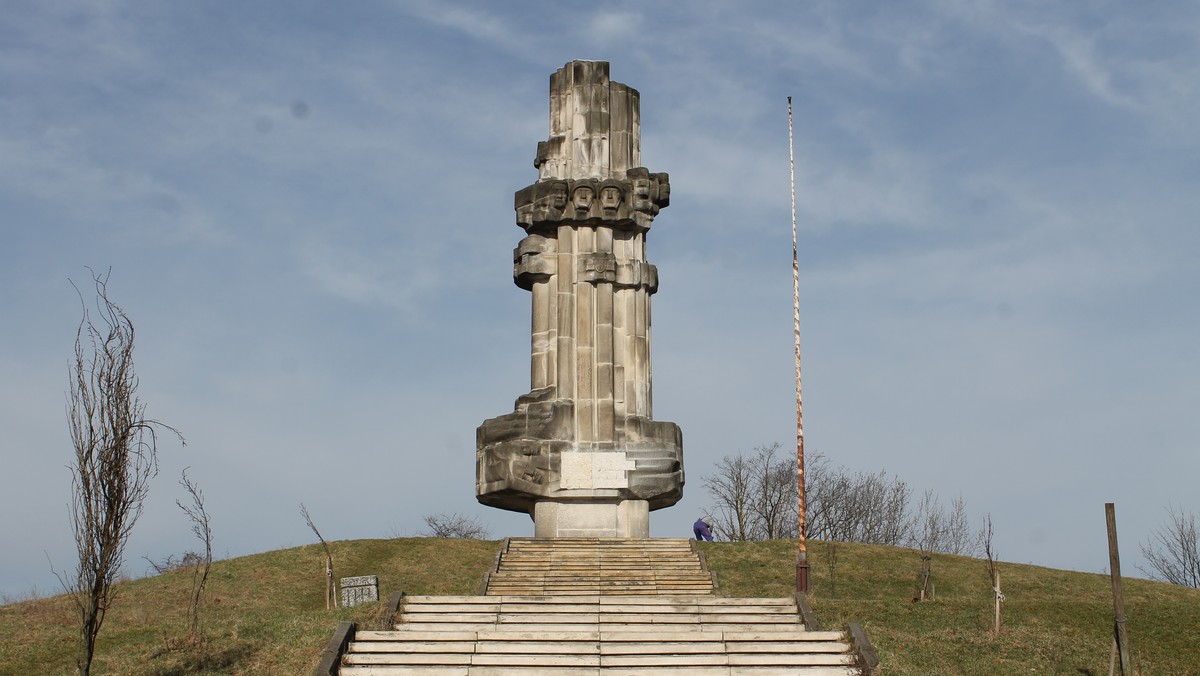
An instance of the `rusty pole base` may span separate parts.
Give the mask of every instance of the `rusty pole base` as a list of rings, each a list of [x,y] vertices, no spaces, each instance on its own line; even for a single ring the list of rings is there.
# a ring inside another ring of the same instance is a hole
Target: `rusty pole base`
[[[797,562],[796,569],[796,589],[798,593],[808,594],[810,590],[810,568],[808,562]]]

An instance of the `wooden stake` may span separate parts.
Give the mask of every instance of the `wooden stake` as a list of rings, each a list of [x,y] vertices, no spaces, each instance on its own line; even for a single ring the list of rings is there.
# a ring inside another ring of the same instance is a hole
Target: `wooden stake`
[[[995,607],[994,630],[995,634],[998,635],[1001,627],[1001,605],[1003,597],[1001,590],[1001,578],[999,568],[994,572],[994,583]]]
[[[1116,642],[1121,671],[1124,676],[1133,676],[1127,629],[1126,615],[1124,607],[1115,516],[1115,503],[1106,503],[1105,508],[1108,538],[1110,569],[1114,607],[1114,638]]]

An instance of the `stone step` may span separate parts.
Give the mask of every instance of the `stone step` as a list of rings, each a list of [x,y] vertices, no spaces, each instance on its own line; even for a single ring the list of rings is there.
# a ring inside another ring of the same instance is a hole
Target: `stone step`
[[[358,665],[354,666],[342,666],[340,673],[355,676],[601,676],[607,674],[630,674],[630,669],[613,666],[551,666],[547,668],[526,665],[516,666],[423,665],[417,666],[377,665]],[[859,676],[860,670],[851,666],[812,666],[777,668],[770,666],[678,666],[647,665],[638,667],[635,673],[669,676]]]
[[[847,676],[858,673],[848,638],[841,632],[806,631],[793,598],[734,599],[714,596],[711,576],[687,540],[561,539],[513,539],[497,559],[496,570],[489,575],[485,596],[407,596],[392,631],[361,631],[353,636],[338,673],[355,675],[462,674],[473,676],[592,674],[770,675]]]
[[[844,635],[839,632],[814,632],[794,631],[783,641],[773,634],[757,632],[667,631],[656,633],[650,642],[644,632],[621,631],[603,632],[521,632],[492,630],[473,632],[359,632],[344,662],[348,665],[410,665],[427,664],[488,666],[503,663],[512,666],[523,663],[533,666],[580,666],[584,665],[599,666],[847,666],[853,663]]]
[[[630,598],[593,593],[580,595],[565,595],[549,598],[539,595],[451,596],[443,597],[421,596],[406,596],[405,609],[435,607],[442,605],[452,606],[465,611],[506,607],[518,608],[522,607],[573,606],[607,608],[677,606],[691,608],[710,609],[714,612],[738,612],[731,609],[744,608],[749,610],[777,608],[795,610],[795,601],[787,598],[732,598],[712,596],[678,595],[664,595]]]
[[[542,664],[525,664],[493,665],[473,664],[448,665],[434,664],[408,665],[343,665],[338,673],[356,676],[410,676],[421,675],[436,676],[447,675],[480,676],[600,676],[608,674],[653,674],[693,676],[858,676],[862,673],[860,668],[851,665],[837,666],[807,665],[774,666],[766,665],[686,665],[649,662],[637,665],[619,665],[603,659],[598,666],[546,666]]]
[[[711,594],[713,589],[712,576],[704,567],[690,540],[677,539],[555,538],[551,539],[511,538],[500,555],[495,571],[488,576],[486,594],[493,595],[531,594],[548,596],[591,593],[610,595]]]

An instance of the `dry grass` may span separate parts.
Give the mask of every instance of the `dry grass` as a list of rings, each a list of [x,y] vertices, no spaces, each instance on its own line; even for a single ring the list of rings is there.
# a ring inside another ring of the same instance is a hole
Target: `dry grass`
[[[811,606],[827,627],[844,627],[849,621],[861,622],[879,651],[887,674],[1001,674],[1024,673],[1092,675],[1108,674],[1113,621],[1111,582],[1107,575],[1077,573],[1019,564],[1001,564],[1005,600],[1001,635],[993,635],[993,598],[985,565],[980,559],[936,554],[932,561],[936,600],[912,603],[921,564],[921,552],[899,548],[839,543],[834,585],[830,585],[829,543],[810,543],[809,558],[812,581]],[[1145,580],[1125,578],[1123,586],[1135,667],[1146,676],[1200,674],[1200,591]],[[723,591],[734,596],[788,596],[794,585],[795,540],[746,544],[702,544],[711,567],[718,571]]]
[[[202,644],[187,640],[190,570],[123,583],[99,637],[93,674],[296,674],[311,671],[338,620],[351,619],[371,628],[377,623],[383,603],[333,611],[324,610],[324,554],[318,544],[213,563],[201,610]],[[498,547],[496,541],[408,539],[331,542],[336,576],[378,574],[383,600],[394,591],[446,594],[475,594],[485,569],[491,564]],[[73,606],[64,596],[0,606],[0,674],[73,674],[74,644],[79,622]]]
[[[1110,587],[1106,576],[1003,563],[1005,593],[1004,628],[999,637],[991,636],[991,596],[984,564],[976,559],[938,555],[932,560],[937,599],[917,604],[910,602],[920,565],[920,553],[899,548],[840,544],[834,596],[829,577],[827,544],[817,542],[810,547],[814,611],[833,628],[853,620],[863,623],[882,656],[886,674],[1107,674],[1112,619]],[[367,628],[377,625],[383,604],[324,611],[324,556],[319,544],[223,561],[214,562],[201,614],[202,644],[187,641],[190,572],[182,571],[124,583],[97,643],[96,674],[300,674],[310,672],[339,619],[354,619]],[[378,574],[382,597],[401,590],[413,594],[474,594],[498,547],[496,541],[403,539],[331,542],[337,576]],[[1145,676],[1200,674],[1200,647],[1194,642],[1200,622],[1200,591],[1127,578],[1125,589],[1135,663]],[[71,674],[78,619],[67,598],[53,597],[0,606],[0,674]],[[726,593],[738,596],[788,596],[793,586],[794,542],[781,542],[701,544]]]

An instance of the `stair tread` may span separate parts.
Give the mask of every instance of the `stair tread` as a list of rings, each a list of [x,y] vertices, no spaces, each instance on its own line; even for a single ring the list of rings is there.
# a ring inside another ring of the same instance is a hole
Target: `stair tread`
[[[793,598],[727,598],[714,595],[713,579],[689,540],[575,539],[512,539],[498,558],[496,570],[489,574],[485,594],[472,596],[406,596],[393,631],[357,631],[338,673],[365,676],[397,676],[411,674],[464,674],[468,676],[629,673],[733,676],[737,674],[804,674],[808,676],[846,676],[855,673],[849,639],[844,632],[806,631]]]

